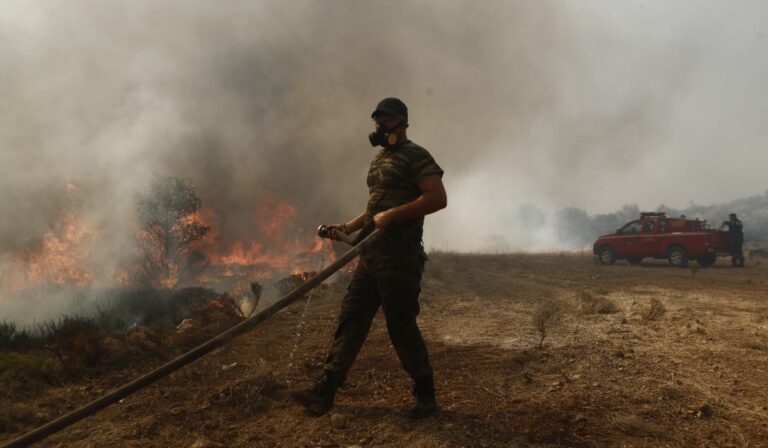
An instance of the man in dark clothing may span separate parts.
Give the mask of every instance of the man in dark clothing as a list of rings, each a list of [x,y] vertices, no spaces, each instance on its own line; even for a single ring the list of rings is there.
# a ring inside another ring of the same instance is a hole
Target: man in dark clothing
[[[727,226],[728,228],[729,249],[732,259],[732,267],[744,267],[744,257],[742,251],[744,237],[743,236],[743,227],[742,222],[738,219],[736,213],[729,214],[730,219],[722,224],[721,229]]]
[[[380,306],[384,313],[389,336],[403,367],[413,380],[413,391],[417,404],[408,412],[411,419],[431,416],[437,409],[432,370],[426,346],[416,321],[419,310],[420,283],[426,257],[422,244],[424,216],[444,208],[448,203],[442,180],[443,171],[427,150],[407,139],[408,113],[405,103],[395,98],[386,98],[379,103],[371,116],[376,124],[376,131],[369,136],[372,145],[384,147],[375,155],[366,178],[370,196],[365,211],[355,218],[343,224],[328,226],[340,232],[353,233],[372,221],[377,228],[385,228],[385,232],[363,252],[341,307],[338,325],[324,368],[324,375],[309,389],[292,392],[292,397],[316,415],[322,415],[332,407],[337,387],[344,381],[367,336],[372,321]]]

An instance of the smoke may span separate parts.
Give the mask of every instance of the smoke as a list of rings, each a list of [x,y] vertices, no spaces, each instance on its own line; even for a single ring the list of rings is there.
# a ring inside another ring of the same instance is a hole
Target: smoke
[[[217,2],[191,0],[100,2],[92,0],[22,2],[7,0],[0,4],[0,83],[5,97],[0,113],[0,251],[11,251],[37,244],[74,200],[82,218],[93,225],[103,237],[98,256],[102,265],[115,265],[124,257],[135,228],[135,197],[158,174],[192,179],[205,206],[216,210],[225,244],[251,236],[261,196],[271,193],[297,207],[298,231],[310,233],[318,223],[343,221],[362,211],[366,202],[365,173],[374,152],[367,144],[371,109],[383,96],[403,97],[411,110],[410,138],[428,148],[445,170],[450,208],[428,219],[427,242],[430,247],[475,250],[499,234],[514,249],[544,249],[558,246],[551,223],[526,221],[530,203],[549,213],[564,204],[609,211],[624,203],[647,201],[672,203],[690,198],[689,188],[672,197],[662,197],[663,185],[633,192],[661,160],[679,160],[681,154],[667,155],[682,140],[671,124],[688,110],[674,107],[691,97],[711,59],[696,20],[715,20],[717,14],[689,12],[696,5],[643,8],[634,2],[596,3],[428,0],[412,2],[303,1]],[[741,194],[755,188],[754,181],[726,194]],[[656,34],[640,34],[640,26],[657,25]],[[748,14],[739,14],[736,22],[753,24]],[[76,194],[67,193],[67,181],[80,186]],[[721,30],[716,37],[727,38],[729,30]],[[742,138],[760,137],[756,131]]]

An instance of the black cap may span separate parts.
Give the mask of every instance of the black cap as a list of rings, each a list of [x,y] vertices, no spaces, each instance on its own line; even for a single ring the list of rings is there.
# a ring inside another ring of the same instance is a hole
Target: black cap
[[[408,119],[408,110],[406,105],[398,98],[389,97],[384,99],[379,102],[375,110],[371,115],[373,119],[380,113],[384,113],[403,118],[406,122]]]
[[[738,216],[734,213],[732,213],[728,216],[731,217],[735,218]]]

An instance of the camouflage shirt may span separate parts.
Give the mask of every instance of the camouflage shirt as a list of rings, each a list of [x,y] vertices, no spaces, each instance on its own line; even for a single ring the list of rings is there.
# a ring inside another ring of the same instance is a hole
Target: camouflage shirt
[[[379,151],[372,162],[367,177],[367,183],[369,190],[369,198],[366,210],[366,219],[369,220],[379,212],[410,202],[417,198],[422,194],[417,184],[425,177],[431,175],[443,176],[443,171],[427,150],[411,141],[391,148],[386,148]],[[422,238],[424,217],[391,224],[384,233],[388,238],[415,243],[420,243]]]

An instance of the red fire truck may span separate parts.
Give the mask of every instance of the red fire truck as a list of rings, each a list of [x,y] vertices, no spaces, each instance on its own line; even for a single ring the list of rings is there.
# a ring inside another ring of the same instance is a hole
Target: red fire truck
[[[632,264],[639,264],[645,258],[668,259],[670,264],[677,267],[685,267],[690,260],[696,260],[701,265],[707,267],[715,263],[717,256],[728,255],[728,232],[710,229],[706,222],[698,219],[668,218],[664,212],[644,212],[639,219],[628,223],[613,234],[600,236],[594,244],[593,249],[601,264],[612,265],[618,259],[626,259]]]

